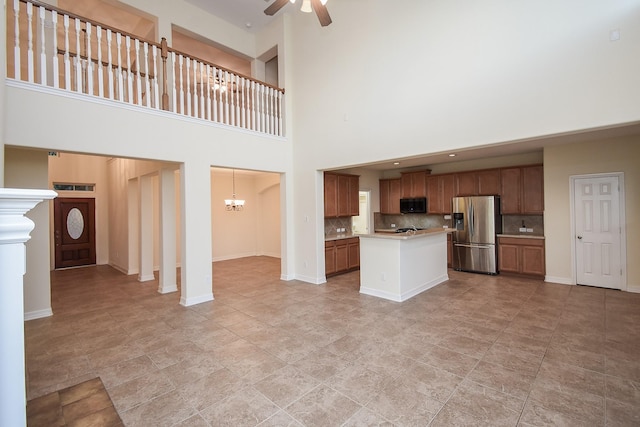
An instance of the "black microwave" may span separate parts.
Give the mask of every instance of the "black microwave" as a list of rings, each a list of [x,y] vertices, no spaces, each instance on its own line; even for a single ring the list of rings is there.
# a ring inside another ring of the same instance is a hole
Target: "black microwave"
[[[400,213],[427,213],[427,200],[424,196],[420,198],[404,198],[400,199]]]

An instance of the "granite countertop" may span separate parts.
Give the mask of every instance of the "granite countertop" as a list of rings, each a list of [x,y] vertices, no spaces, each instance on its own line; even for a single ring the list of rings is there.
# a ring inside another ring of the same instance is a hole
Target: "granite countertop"
[[[336,234],[331,234],[325,235],[325,241],[332,241],[351,238],[360,236],[360,234],[350,233],[338,233]]]
[[[498,234],[497,237],[522,238],[529,239],[545,239],[544,235],[538,235],[527,233],[529,234]]]
[[[391,232],[386,229],[382,229],[386,231],[384,231],[377,229],[375,233],[362,235],[362,237],[371,238],[391,239],[398,240],[405,240],[409,239],[422,237],[426,235],[432,235],[436,234],[449,233],[454,230],[439,227],[435,228],[426,229],[415,231],[410,231],[402,233]]]

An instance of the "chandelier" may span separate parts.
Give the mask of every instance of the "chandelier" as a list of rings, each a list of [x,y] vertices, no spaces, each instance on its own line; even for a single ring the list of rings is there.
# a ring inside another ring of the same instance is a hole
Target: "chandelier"
[[[232,171],[232,199],[225,199],[225,206],[227,211],[239,211],[243,210],[245,200],[240,199],[236,199],[235,186],[235,168]]]

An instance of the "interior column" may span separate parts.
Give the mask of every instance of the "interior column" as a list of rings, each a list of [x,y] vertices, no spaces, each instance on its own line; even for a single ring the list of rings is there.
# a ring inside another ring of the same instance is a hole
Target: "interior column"
[[[26,250],[25,243],[30,237],[29,233],[34,229],[34,222],[23,215],[42,201],[54,198],[56,193],[49,190],[21,190],[0,188],[0,342],[5,343],[0,354],[0,426],[26,426],[26,399],[25,366],[23,277],[26,271]]]
[[[139,180],[139,273],[138,280],[141,282],[153,280],[155,279],[153,272],[153,183],[152,176],[142,176]]]
[[[187,306],[213,300],[212,283],[211,194],[211,169],[210,165],[201,161],[193,161],[189,163],[184,163],[180,165],[181,225],[181,294],[180,305]]]
[[[176,258],[176,211],[175,188],[175,174],[173,169],[163,169],[160,173],[160,258],[159,285],[158,292],[163,294],[177,291]]]

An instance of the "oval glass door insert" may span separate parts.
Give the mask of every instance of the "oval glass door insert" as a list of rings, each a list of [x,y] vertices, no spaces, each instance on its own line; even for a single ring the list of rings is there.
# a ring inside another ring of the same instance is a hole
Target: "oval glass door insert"
[[[76,208],[72,208],[69,212],[67,216],[67,231],[71,238],[75,240],[79,238],[82,234],[84,230],[84,221],[83,216],[80,210]]]

